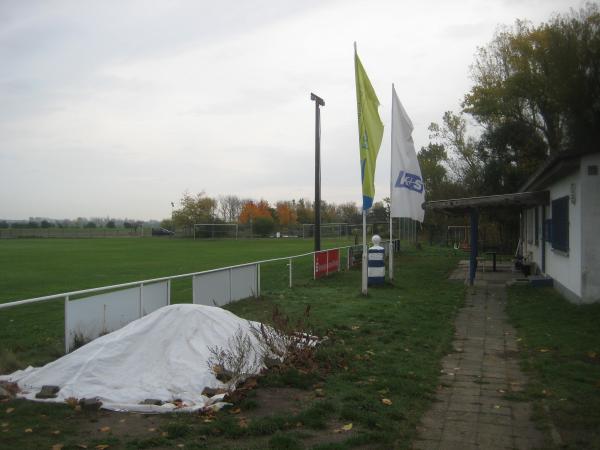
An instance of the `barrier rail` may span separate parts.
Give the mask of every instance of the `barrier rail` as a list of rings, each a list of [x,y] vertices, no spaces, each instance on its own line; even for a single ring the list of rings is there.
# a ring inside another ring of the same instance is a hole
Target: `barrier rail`
[[[0,303],[0,310],[29,304],[64,299],[65,347],[65,353],[69,352],[84,333],[86,339],[92,339],[108,332],[113,331],[171,302],[171,281],[192,278],[192,303],[219,306],[245,298],[261,296],[261,265],[274,262],[286,261],[289,268],[289,288],[293,288],[293,260],[313,255],[313,275],[317,279],[316,259],[315,255],[337,251],[339,261],[335,271],[341,270],[341,250],[347,249],[347,269],[352,268],[353,250],[357,246],[345,246],[321,251],[268,259],[202,271],[143,280],[61,293],[4,303]]]

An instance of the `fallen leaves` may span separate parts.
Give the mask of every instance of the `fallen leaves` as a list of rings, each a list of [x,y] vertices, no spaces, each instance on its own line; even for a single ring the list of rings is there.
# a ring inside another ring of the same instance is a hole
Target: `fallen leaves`
[[[15,409],[16,408],[11,408],[13,407],[9,408],[8,407],[5,411],[7,415],[8,414],[12,413]]]
[[[346,432],[350,431],[353,427],[353,424],[351,423],[344,425],[342,427],[332,430],[336,433]]]
[[[550,351],[549,349],[545,348],[540,348],[538,351],[542,353],[545,353]]]
[[[389,398],[384,398],[380,401],[384,404],[388,406],[392,405],[392,400],[388,399]]]
[[[108,444],[100,444],[95,447],[98,450],[104,450],[110,447]]]
[[[32,433],[33,431],[33,429],[31,428],[27,428],[23,431],[26,433]]]
[[[241,412],[241,408],[237,407],[235,408],[234,408],[229,411],[231,415],[232,414],[240,414]]]
[[[62,450],[64,446],[64,444],[54,444],[53,446],[52,444],[51,450]]]
[[[99,429],[100,432],[108,432],[112,429],[108,426],[104,426]]]

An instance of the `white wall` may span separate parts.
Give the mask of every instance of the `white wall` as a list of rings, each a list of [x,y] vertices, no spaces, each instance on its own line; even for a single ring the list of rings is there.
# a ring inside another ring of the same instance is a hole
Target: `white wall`
[[[582,302],[591,302],[600,301],[600,181],[600,174],[596,175],[588,175],[588,167],[595,165],[600,171],[600,153],[596,153],[582,158],[581,165],[581,179],[582,241]]]
[[[581,218],[581,188],[580,171],[559,180],[550,187],[550,204],[547,209],[547,214],[548,218],[552,218],[552,211],[551,202],[558,198],[571,195],[571,185],[575,183],[575,205],[569,200],[569,252],[565,253],[552,249],[551,245],[546,245],[546,273],[578,297],[581,297],[581,237],[582,233]]]

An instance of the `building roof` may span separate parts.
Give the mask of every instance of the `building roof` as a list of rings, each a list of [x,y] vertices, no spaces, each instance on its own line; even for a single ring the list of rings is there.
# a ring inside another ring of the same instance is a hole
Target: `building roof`
[[[549,159],[539,167],[519,190],[519,192],[524,192],[534,190],[539,190],[547,188],[552,182],[578,169],[579,165],[580,157],[584,155],[594,153],[600,151],[597,149],[589,150],[560,152]]]
[[[549,195],[548,191],[538,191],[534,192],[523,192],[486,196],[454,199],[431,201],[423,203],[424,210],[431,210],[438,211],[450,214],[463,214],[473,209],[521,208],[524,206],[532,206],[542,204],[547,204],[549,200]]]

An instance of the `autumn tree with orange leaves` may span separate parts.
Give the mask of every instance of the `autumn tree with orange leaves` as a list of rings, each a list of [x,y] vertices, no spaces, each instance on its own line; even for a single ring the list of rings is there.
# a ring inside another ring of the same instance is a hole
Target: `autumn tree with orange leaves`
[[[243,204],[241,212],[239,218],[239,222],[243,224],[249,223],[250,221],[255,219],[261,217],[273,218],[267,201],[262,200],[257,203],[251,200],[246,200]]]
[[[290,202],[278,202],[276,206],[276,212],[278,223],[282,226],[286,226],[293,225],[297,223],[297,216],[294,210],[291,206]]]

